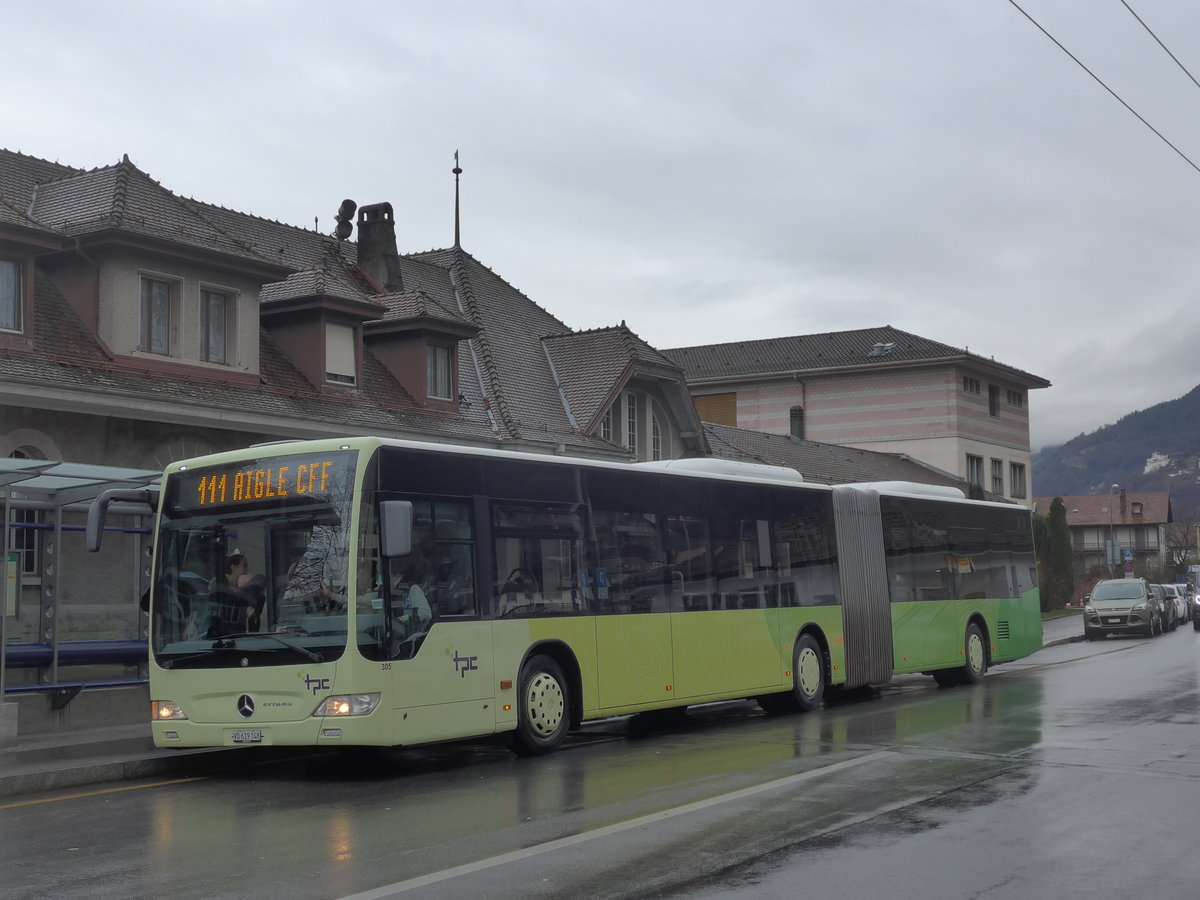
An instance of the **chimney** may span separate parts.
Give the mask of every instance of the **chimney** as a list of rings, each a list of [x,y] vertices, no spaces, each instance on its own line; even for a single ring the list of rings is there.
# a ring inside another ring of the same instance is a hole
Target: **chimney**
[[[358,212],[358,265],[372,280],[387,292],[398,292],[404,290],[396,241],[393,210],[391,204],[386,202],[361,207]]]
[[[1127,504],[1127,494],[1125,488],[1122,488],[1120,492],[1120,515],[1122,519],[1125,517]]]

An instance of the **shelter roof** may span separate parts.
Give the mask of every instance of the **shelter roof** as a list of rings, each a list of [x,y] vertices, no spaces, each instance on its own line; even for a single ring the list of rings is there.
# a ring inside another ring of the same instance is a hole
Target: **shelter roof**
[[[140,488],[156,482],[162,477],[160,471],[88,464],[20,458],[0,458],[0,494],[30,500],[46,501],[59,505],[90,500],[109,488]]]

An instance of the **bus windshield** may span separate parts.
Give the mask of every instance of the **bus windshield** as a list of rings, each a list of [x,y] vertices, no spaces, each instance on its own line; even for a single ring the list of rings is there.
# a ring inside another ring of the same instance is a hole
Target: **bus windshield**
[[[272,454],[232,464],[192,467],[169,475],[163,492],[155,568],[151,586],[151,649],[160,665],[170,668],[209,668],[290,664],[339,658],[347,642],[347,590],[352,504],[356,454],[353,450],[289,455]]]

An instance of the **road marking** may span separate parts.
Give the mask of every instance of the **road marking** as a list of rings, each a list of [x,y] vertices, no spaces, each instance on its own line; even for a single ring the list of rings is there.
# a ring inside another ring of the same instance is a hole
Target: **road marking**
[[[883,758],[895,755],[895,751],[878,751],[860,757],[669,809],[503,854],[363,892],[345,896],[340,900],[381,900],[409,890],[434,884],[604,837],[766,792],[775,790],[855,767],[875,762]]]
[[[1,810],[86,798],[121,792],[168,786],[206,780],[207,776],[197,776],[139,785],[118,787],[101,790],[12,803],[0,805]]]

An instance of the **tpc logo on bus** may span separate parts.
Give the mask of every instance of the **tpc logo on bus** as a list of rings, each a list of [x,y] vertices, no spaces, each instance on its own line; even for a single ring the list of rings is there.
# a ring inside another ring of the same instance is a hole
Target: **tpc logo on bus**
[[[477,662],[478,656],[463,656],[455,649],[453,659],[456,670],[460,675],[461,678],[465,678],[467,671],[474,671],[478,670]]]
[[[304,679],[306,689],[310,690],[315,697],[322,691],[330,691],[331,683],[329,678],[315,678],[310,676],[304,672],[298,672],[296,677]]]

